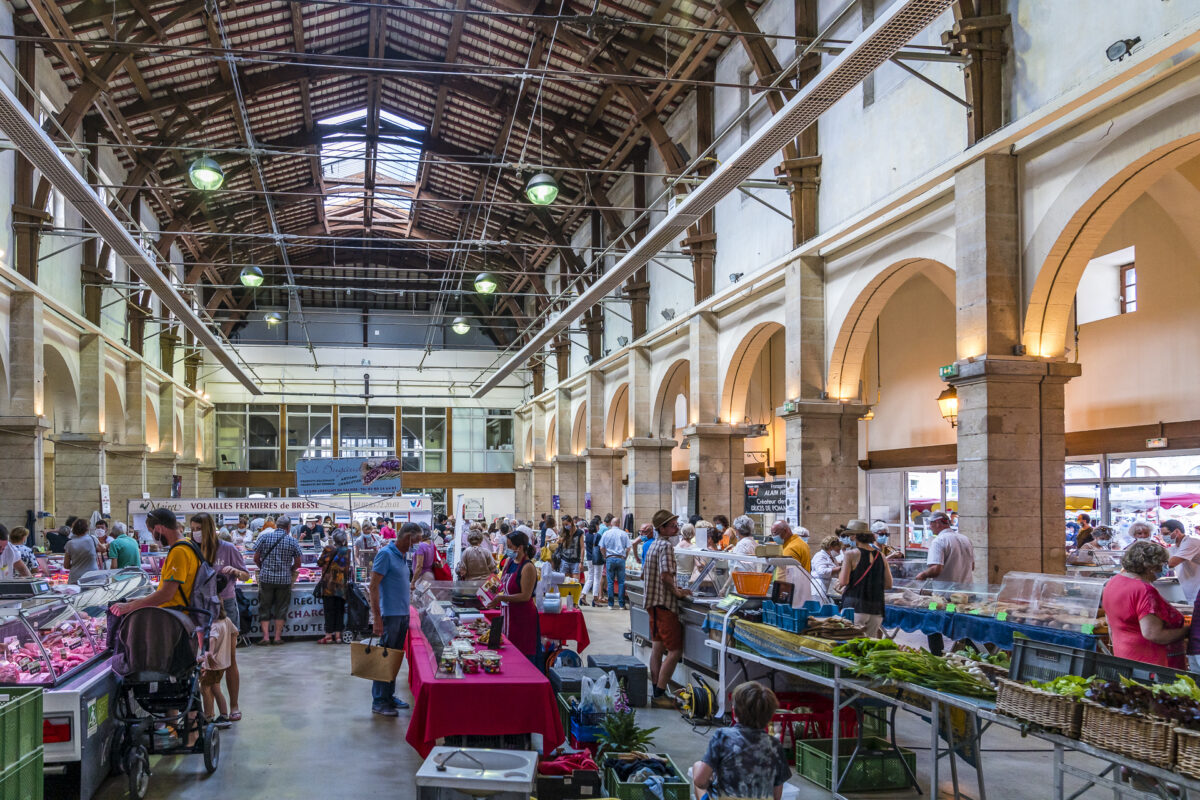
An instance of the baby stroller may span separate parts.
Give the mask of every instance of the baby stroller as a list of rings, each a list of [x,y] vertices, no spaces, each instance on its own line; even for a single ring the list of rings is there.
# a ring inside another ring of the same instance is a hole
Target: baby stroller
[[[200,659],[207,646],[207,624],[200,629],[187,614],[175,609],[145,607],[122,617],[115,636],[112,668],[121,680],[113,716],[119,727],[114,739],[114,767],[127,773],[130,796],[138,800],[145,797],[150,775],[148,756],[203,753],[206,770],[211,773],[217,769],[219,757],[219,730],[203,714],[200,680]],[[175,735],[159,742],[154,729],[159,726],[174,728]],[[190,746],[186,745],[194,734],[197,740]]]

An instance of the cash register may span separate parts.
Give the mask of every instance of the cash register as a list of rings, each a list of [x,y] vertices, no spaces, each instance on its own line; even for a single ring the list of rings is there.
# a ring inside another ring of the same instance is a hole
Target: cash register
[[[22,599],[48,593],[50,592],[50,583],[45,577],[27,577],[25,578],[16,578],[0,579],[0,599]]]

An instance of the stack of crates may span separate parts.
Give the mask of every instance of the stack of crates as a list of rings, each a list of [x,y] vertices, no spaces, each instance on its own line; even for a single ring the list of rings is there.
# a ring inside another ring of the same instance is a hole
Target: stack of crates
[[[27,688],[0,688],[0,800],[43,800],[43,752],[42,733],[43,711],[42,687]]]
[[[777,603],[767,600],[762,600],[763,622],[772,626],[791,633],[799,633],[807,627],[809,612],[802,608],[794,608],[789,604]]]

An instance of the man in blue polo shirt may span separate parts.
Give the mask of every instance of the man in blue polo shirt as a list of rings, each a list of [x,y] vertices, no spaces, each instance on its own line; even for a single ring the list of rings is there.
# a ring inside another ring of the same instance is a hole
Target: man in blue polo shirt
[[[388,649],[401,649],[405,646],[409,622],[410,594],[410,569],[406,555],[413,541],[421,537],[422,529],[416,522],[408,522],[401,527],[396,537],[378,551],[373,563],[369,587],[370,602],[373,615],[373,633],[380,639],[379,644]],[[408,709],[408,704],[395,697],[395,681],[372,681],[372,713],[395,717],[400,709]]]

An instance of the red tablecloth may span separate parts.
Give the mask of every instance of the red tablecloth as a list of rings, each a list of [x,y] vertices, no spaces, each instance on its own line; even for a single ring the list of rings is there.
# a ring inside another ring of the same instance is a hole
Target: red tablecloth
[[[500,652],[503,658],[502,673],[495,675],[480,673],[457,679],[436,679],[436,665],[430,657],[431,648],[421,632],[418,614],[415,610],[410,613],[408,652],[409,684],[414,700],[406,741],[423,757],[427,756],[439,738],[455,735],[491,735],[540,733],[547,753],[563,741],[564,735],[556,700],[549,682],[515,647],[508,643]]]
[[[585,619],[581,609],[572,609],[565,612],[548,614],[539,611],[539,624],[541,636],[558,641],[573,641],[577,643],[578,653],[586,649],[590,642]],[[490,620],[500,616],[502,612],[498,609],[490,609],[482,611],[486,618]]]

